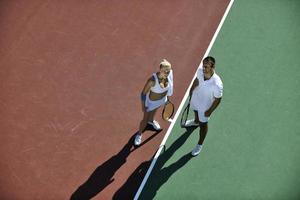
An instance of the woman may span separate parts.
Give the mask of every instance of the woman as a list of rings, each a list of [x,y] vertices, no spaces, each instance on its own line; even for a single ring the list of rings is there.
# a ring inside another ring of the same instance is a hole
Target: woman
[[[141,144],[142,138],[142,133],[145,129],[148,124],[152,125],[155,130],[162,130],[158,122],[153,119],[158,108],[166,103],[168,99],[168,96],[171,96],[173,92],[173,73],[171,68],[171,64],[164,58],[160,64],[160,70],[152,75],[148,80],[145,85],[141,94],[142,110],[144,114],[139,126],[139,131],[135,137],[134,144],[137,146]]]

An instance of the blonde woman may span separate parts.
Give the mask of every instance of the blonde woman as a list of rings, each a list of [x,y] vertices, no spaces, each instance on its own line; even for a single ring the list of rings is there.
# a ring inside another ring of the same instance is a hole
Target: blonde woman
[[[166,103],[168,99],[168,96],[171,96],[173,92],[173,74],[171,64],[165,58],[160,62],[159,71],[153,74],[147,81],[142,91],[141,96],[142,109],[143,113],[143,118],[140,123],[139,127],[139,131],[135,137],[134,145],[138,146],[141,144],[142,138],[142,134],[148,124],[152,125],[155,130],[162,130],[158,122],[153,119],[158,108]]]

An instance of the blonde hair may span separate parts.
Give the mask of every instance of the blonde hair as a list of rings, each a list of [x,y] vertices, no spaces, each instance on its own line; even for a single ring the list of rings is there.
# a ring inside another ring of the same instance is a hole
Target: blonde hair
[[[160,68],[165,67],[171,67],[171,63],[165,59],[163,59],[160,63]]]

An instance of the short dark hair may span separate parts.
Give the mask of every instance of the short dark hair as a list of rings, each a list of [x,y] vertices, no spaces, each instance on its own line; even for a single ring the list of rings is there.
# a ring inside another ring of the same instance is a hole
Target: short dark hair
[[[211,57],[213,56],[209,56],[205,58],[204,57],[203,63],[210,63],[214,68],[215,62],[215,58]]]

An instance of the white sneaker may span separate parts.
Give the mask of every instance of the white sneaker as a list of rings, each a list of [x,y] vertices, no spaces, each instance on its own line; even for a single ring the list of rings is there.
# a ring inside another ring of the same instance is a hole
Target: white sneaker
[[[191,153],[193,157],[194,156],[197,156],[200,152],[202,148],[202,145],[197,144],[195,148],[193,149]]]
[[[190,127],[199,126],[199,123],[196,123],[194,119],[190,119],[192,120],[187,120],[185,124],[185,127]]]
[[[142,135],[138,134],[136,134],[134,142],[135,145],[138,146],[141,144],[142,139]]]
[[[154,120],[152,121],[154,122],[150,122],[149,120],[148,124],[152,125],[154,129],[158,131],[159,130],[161,130],[161,128],[158,122]]]

